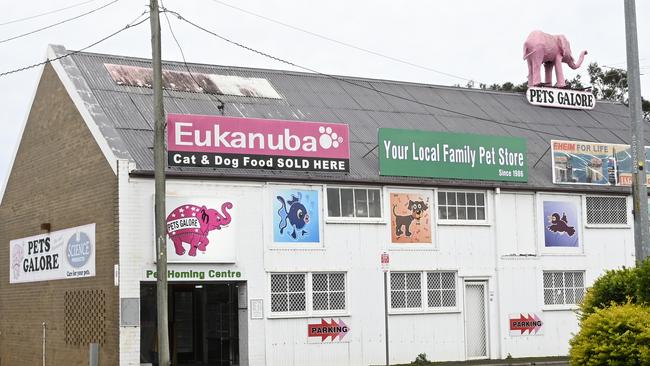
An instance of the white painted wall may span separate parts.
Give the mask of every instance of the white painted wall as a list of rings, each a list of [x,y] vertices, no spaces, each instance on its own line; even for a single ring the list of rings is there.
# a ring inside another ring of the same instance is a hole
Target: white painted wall
[[[382,250],[390,251],[391,271],[416,271],[453,270],[458,272],[457,307],[448,312],[390,313],[391,363],[409,363],[420,353],[426,353],[430,360],[462,360],[466,359],[462,285],[464,280],[483,279],[488,281],[489,358],[566,355],[571,334],[577,330],[576,316],[572,308],[550,309],[544,306],[542,286],[542,270],[586,270],[586,285],[590,285],[604,270],[634,264],[632,228],[586,228],[582,223],[583,246],[577,253],[551,254],[543,248],[539,220],[542,194],[519,192],[487,192],[488,216],[483,225],[434,225],[434,243],[426,250],[400,250],[389,245],[389,215],[378,223],[325,223],[323,233],[324,247],[317,249],[279,249],[271,243],[272,207],[271,186],[266,184],[188,180],[167,180],[168,194],[187,196],[231,195],[239,201],[238,219],[246,223],[238,225],[237,264],[169,264],[170,269],[224,268],[241,271],[249,299],[264,299],[264,319],[250,319],[250,301],[240,313],[241,318],[248,312],[243,333],[242,363],[253,365],[375,365],[384,363],[383,273],[379,261]],[[328,271],[343,271],[347,273],[347,311],[343,314],[324,314],[328,318],[343,319],[351,329],[344,342],[321,344],[307,338],[307,323],[321,320],[321,313],[281,318],[270,313],[269,273],[293,271],[307,272]],[[139,297],[139,286],[147,269],[153,269],[153,179],[128,178],[120,169],[120,297]],[[519,312],[537,313],[545,323],[543,335],[510,337],[508,327],[508,314]],[[139,365],[139,327],[121,327],[121,365]],[[389,212],[386,193],[392,189],[387,186],[384,190],[384,213]],[[583,202],[582,195],[554,195]],[[323,201],[321,216],[326,222],[326,205]]]

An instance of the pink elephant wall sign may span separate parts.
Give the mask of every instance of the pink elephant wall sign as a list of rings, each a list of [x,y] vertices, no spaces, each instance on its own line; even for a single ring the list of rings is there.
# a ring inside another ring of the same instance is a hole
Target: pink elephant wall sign
[[[234,215],[235,205],[232,201],[227,199],[176,197],[167,197],[166,205],[167,209],[166,229],[168,241],[167,246],[167,256],[169,262],[198,262],[227,263],[234,262],[235,257],[234,244],[234,234],[231,225],[235,220]]]
[[[586,49],[579,54],[579,60],[576,63],[572,54],[569,42],[564,35],[553,35],[545,33],[541,31],[536,30],[531,32],[524,43],[523,50],[523,59],[527,61],[528,65],[528,87],[541,86],[552,86],[552,74],[554,69],[556,74],[556,87],[562,88],[566,87],[566,83],[563,72],[562,63],[566,63],[571,69],[576,69],[580,67],[587,53]],[[542,65],[544,65],[545,77],[544,83],[542,85],[540,71]]]

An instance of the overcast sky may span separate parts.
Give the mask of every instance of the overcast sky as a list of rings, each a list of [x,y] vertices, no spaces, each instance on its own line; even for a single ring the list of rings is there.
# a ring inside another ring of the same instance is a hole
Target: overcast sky
[[[626,60],[623,0],[538,1],[500,0],[481,1],[469,0],[438,1],[426,0],[397,1],[379,0],[352,1],[348,0],[311,1],[295,0],[165,0],[164,5],[208,29],[254,48],[324,73],[421,82],[442,85],[466,84],[468,79],[488,84],[509,81],[519,83],[526,80],[527,67],[522,58],[523,42],[530,31],[537,29],[554,34],[566,34],[575,55],[585,48],[589,53],[580,72],[587,81],[586,64],[595,61],[602,65],[625,68]],[[0,73],[44,60],[47,44],[60,44],[71,50],[84,47],[124,26],[148,8],[148,2],[140,0],[120,0],[92,14],[26,37],[0,43]],[[0,99],[3,132],[0,136],[0,184],[4,183],[38,80],[38,68],[0,78]],[[219,40],[171,17],[173,29],[182,45],[188,62],[280,69],[290,69],[287,65],[265,58]],[[87,51],[142,57],[151,57],[149,25],[147,21]],[[96,0],[67,10],[33,19],[0,26],[1,40],[70,18],[106,4],[112,0]],[[30,0],[14,1],[4,0],[0,17],[0,24],[80,3],[83,0]],[[648,99],[650,92],[650,1],[638,0],[637,11],[642,93]],[[458,77],[451,77],[350,48],[267,21],[224,5],[216,1],[233,5],[254,13],[340,41]],[[163,59],[180,61],[180,54],[168,31],[167,23],[162,16],[163,43]],[[565,75],[571,79],[577,72],[565,67]]]

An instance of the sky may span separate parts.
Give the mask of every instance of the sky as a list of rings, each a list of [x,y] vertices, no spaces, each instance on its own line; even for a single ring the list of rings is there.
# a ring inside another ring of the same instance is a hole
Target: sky
[[[408,1],[368,0],[338,0],[318,1],[288,0],[165,0],[163,5],[207,29],[253,48],[323,73],[445,85],[466,84],[470,79],[477,83],[525,82],[527,75],[527,65],[523,58],[523,43],[530,31],[539,30],[553,34],[565,34],[575,55],[585,49],[589,52],[582,67],[576,71],[564,66],[565,76],[569,79],[580,73],[588,83],[586,67],[589,62],[626,69],[626,50],[623,0],[549,0],[543,1],[499,0],[482,1],[468,0],[412,0]],[[71,50],[82,48],[118,30],[148,9],[148,0],[119,0],[93,13],[34,34],[8,41],[3,40],[74,17],[109,3],[114,0],[89,0],[84,4],[58,12],[23,21],[12,21],[79,4],[84,0],[24,0],[3,2],[0,20],[0,73],[44,61],[48,44],[60,44]],[[39,67],[0,78],[0,100],[2,131],[0,135],[0,185],[5,181],[39,78]],[[182,47],[188,62],[303,71],[232,45],[194,28],[170,15],[172,28]],[[151,58],[150,25],[146,22],[136,28],[132,28],[88,50],[93,52]],[[636,4],[642,95],[650,99],[650,20],[650,1],[638,0]],[[181,61],[181,55],[170,34],[165,17],[161,16],[163,59]],[[320,35],[319,37],[264,19],[260,16]],[[347,47],[324,38],[355,46]],[[362,51],[357,48],[368,50],[383,56]]]

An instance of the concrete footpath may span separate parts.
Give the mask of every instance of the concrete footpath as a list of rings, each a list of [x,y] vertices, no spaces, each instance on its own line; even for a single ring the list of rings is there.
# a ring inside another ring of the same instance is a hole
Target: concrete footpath
[[[536,357],[534,358],[517,358],[498,360],[479,360],[450,362],[438,362],[416,363],[417,362],[402,364],[396,364],[390,366],[480,366],[557,366],[569,366],[569,361],[567,357]]]

